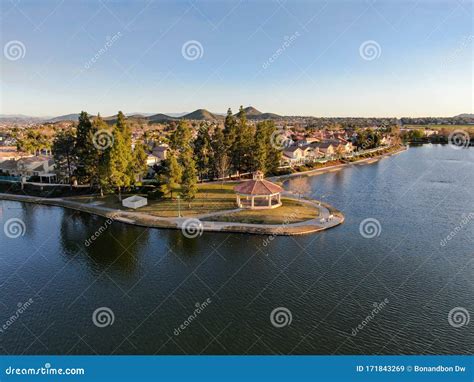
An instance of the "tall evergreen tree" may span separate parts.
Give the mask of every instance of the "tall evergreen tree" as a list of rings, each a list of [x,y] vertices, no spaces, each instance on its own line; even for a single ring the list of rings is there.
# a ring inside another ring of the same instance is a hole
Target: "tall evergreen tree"
[[[259,170],[266,174],[267,158],[268,146],[267,142],[269,138],[267,134],[267,128],[266,123],[262,122],[257,124],[255,136],[252,153],[252,171],[256,171]]]
[[[226,176],[229,169],[230,163],[227,151],[229,151],[229,147],[226,145],[223,132],[220,128],[216,128],[212,137],[211,145],[213,154],[212,157],[212,170],[215,177],[222,178]]]
[[[277,130],[273,121],[265,121],[266,129],[266,136],[265,140],[266,144],[266,163],[265,167],[267,173],[275,173],[280,165],[281,157],[282,154],[278,147],[272,144],[272,138]]]
[[[253,142],[253,129],[249,126],[243,106],[241,106],[237,118],[237,131],[236,138],[231,149],[231,158],[233,170],[238,172],[238,173],[250,171],[252,167],[252,158],[251,153]]]
[[[147,160],[147,155],[145,151],[145,147],[143,143],[138,142],[135,146],[133,153],[133,171],[135,179],[141,182],[143,177],[148,171]]]
[[[192,131],[187,121],[181,120],[175,130],[172,133],[170,139],[170,145],[171,149],[181,152],[188,150],[191,146],[192,135]]]
[[[64,131],[61,131],[55,136],[52,147],[53,156],[55,164],[55,168],[58,175],[66,178],[67,182],[71,183],[72,172],[76,165],[76,158],[74,154],[74,149],[76,137],[72,130],[68,130]]]
[[[224,137],[224,141],[223,141],[228,148],[230,150],[233,145],[236,138],[237,132],[237,124],[236,119],[232,113],[232,112],[231,108],[229,108],[224,122],[224,128],[223,133]]]
[[[75,154],[78,159],[77,167],[76,172],[80,181],[85,182],[90,182],[90,175],[87,170],[87,162],[91,160],[92,152],[92,144],[93,130],[92,123],[87,112],[82,111],[79,116],[76,131]]]
[[[164,166],[163,173],[159,175],[158,179],[161,186],[161,190],[164,195],[170,194],[171,198],[173,198],[173,190],[179,187],[181,182],[182,174],[182,170],[181,166],[178,161],[173,151],[165,162]]]
[[[131,132],[126,122],[125,117],[122,112],[118,113],[117,123],[113,131],[113,143],[109,151],[106,156],[105,171],[108,175],[112,186],[117,189],[120,201],[122,198],[122,189],[128,187],[133,183],[134,176],[133,171],[133,155],[131,145]]]
[[[196,138],[194,142],[194,153],[196,160],[196,164],[200,179],[203,180],[204,178],[209,176],[212,158],[211,138],[209,133],[209,129],[203,125],[199,129]]]
[[[92,127],[88,133],[86,140],[87,154],[83,160],[85,172],[90,180],[91,186],[95,187],[99,187],[101,195],[103,195],[104,185],[107,180],[107,175],[105,172],[104,161],[108,160],[109,157],[108,152],[112,144],[113,134],[109,127],[99,114],[92,120]]]
[[[189,150],[182,154],[181,160],[183,169],[181,183],[181,190],[180,194],[183,199],[188,202],[188,207],[190,207],[190,202],[194,199],[197,192],[197,180],[196,165],[194,160],[192,156],[192,152]]]
[[[116,127],[115,128],[121,135],[123,143],[123,154],[122,152],[123,159],[128,165],[125,171],[128,175],[129,178],[128,183],[129,185],[133,181],[134,177],[133,168],[133,160],[132,141],[132,137],[131,130],[127,122],[124,114],[119,110],[117,117]]]
[[[119,201],[123,200],[121,195],[122,189],[130,184],[130,178],[128,175],[128,170],[129,164],[125,157],[123,153],[125,149],[125,145],[124,140],[120,131],[115,127],[113,137],[114,135],[114,142],[110,150],[107,162],[108,171],[111,186],[115,187],[118,192]]]

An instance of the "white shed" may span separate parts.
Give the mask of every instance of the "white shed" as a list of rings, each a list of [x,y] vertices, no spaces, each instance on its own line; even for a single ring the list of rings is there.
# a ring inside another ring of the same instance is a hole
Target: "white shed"
[[[147,198],[136,195],[135,195],[128,198],[122,200],[122,205],[125,207],[135,209],[142,207],[147,205]]]

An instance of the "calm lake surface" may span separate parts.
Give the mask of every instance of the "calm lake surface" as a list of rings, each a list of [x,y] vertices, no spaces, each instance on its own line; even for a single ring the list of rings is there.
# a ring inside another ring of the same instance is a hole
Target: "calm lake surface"
[[[474,344],[474,148],[457,150],[447,146],[412,147],[406,152],[369,165],[355,165],[333,173],[289,180],[284,187],[321,198],[345,213],[346,220],[343,225],[319,234],[297,237],[268,237],[237,234],[207,233],[194,239],[185,238],[180,231],[147,229],[116,223],[108,226],[105,219],[56,207],[38,206],[13,202],[0,201],[2,229],[8,218],[20,218],[27,228],[24,236],[14,239],[0,232],[0,353],[5,354],[379,354],[470,354]],[[114,324],[101,328],[92,321],[94,310],[107,306],[114,314]],[[465,308],[472,319],[468,325],[453,327],[447,317],[453,308]],[[271,311],[281,306],[291,313],[291,324],[276,328],[270,321]],[[379,236],[365,238],[359,231],[359,224],[368,217],[380,222]],[[102,226],[105,231],[89,247],[83,243]],[[185,322],[195,311],[197,303],[204,304],[193,320]],[[374,304],[389,301],[373,314]],[[16,314],[19,305],[28,302],[21,313]]]

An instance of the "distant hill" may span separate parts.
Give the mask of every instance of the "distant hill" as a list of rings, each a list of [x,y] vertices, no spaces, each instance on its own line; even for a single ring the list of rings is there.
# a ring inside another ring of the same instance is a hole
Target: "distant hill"
[[[259,120],[278,119],[283,117],[273,113],[263,113],[251,106],[244,108],[244,110],[248,119],[253,120]],[[234,115],[236,116],[239,114],[237,113]]]
[[[465,113],[461,114],[458,115],[454,117],[456,118],[474,118],[474,114],[470,113]]]
[[[244,108],[244,110],[246,114],[247,118],[251,119],[256,118],[257,118],[262,115],[262,112],[261,112],[255,108],[251,106]]]
[[[201,120],[214,121],[223,119],[223,116],[214,114],[204,109],[199,109],[183,116],[179,118],[181,119],[194,120]]]
[[[48,120],[45,122],[52,122],[50,123],[65,121],[72,121],[77,122],[80,114],[79,113],[75,113],[73,114],[69,114],[55,117]]]
[[[129,113],[124,114],[128,117],[148,117],[154,115],[154,113],[148,113],[136,112],[132,112],[130,113]]]
[[[177,118],[164,114],[160,113],[147,117],[146,119],[151,122],[163,122],[177,120]]]
[[[41,122],[45,120],[50,117],[35,117],[19,114],[0,114],[0,122],[9,123],[36,123]]]

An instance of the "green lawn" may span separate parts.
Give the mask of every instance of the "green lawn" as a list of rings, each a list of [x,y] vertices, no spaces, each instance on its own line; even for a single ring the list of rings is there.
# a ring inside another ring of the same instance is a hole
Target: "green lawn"
[[[304,221],[316,218],[319,214],[319,210],[314,206],[294,200],[283,198],[282,201],[282,206],[274,209],[264,210],[243,210],[238,212],[202,219],[209,221],[234,222],[260,224],[285,224]]]
[[[228,210],[237,208],[235,195],[232,188],[238,183],[229,183],[221,184],[214,183],[212,184],[199,184],[196,198],[189,204],[182,200],[178,203],[176,197],[179,193],[179,189],[173,192],[174,199],[168,198],[157,200],[148,199],[148,205],[144,207],[137,209],[137,212],[147,213],[155,216],[168,217],[177,217],[180,208],[182,216],[193,216],[217,211]],[[101,206],[128,211],[134,210],[123,207],[119,201],[117,195],[107,195],[102,198],[96,196],[92,197],[88,196],[69,198],[71,200],[87,203],[102,203]],[[123,198],[130,196],[124,194]]]
[[[260,224],[279,224],[299,222],[312,219],[318,216],[319,211],[316,207],[290,199],[282,198],[283,205],[277,208],[268,210],[245,210],[220,216],[210,217],[202,220],[212,221],[237,222]],[[213,183],[211,184],[202,184],[198,185],[199,190],[195,200],[192,201],[190,207],[185,201],[180,200],[181,216],[194,216],[213,212],[236,209],[237,208],[235,196],[233,188],[237,183],[227,183],[223,184]],[[162,200],[154,200],[148,199],[148,205],[135,211],[161,217],[178,217],[178,199],[166,198]],[[105,207],[127,211],[134,211],[134,210],[123,207],[119,201],[117,195],[107,195],[102,198],[97,196],[90,196],[72,197],[67,199],[84,203],[97,205]],[[174,196],[178,195],[179,190],[175,190]],[[130,196],[124,194],[123,198]]]

